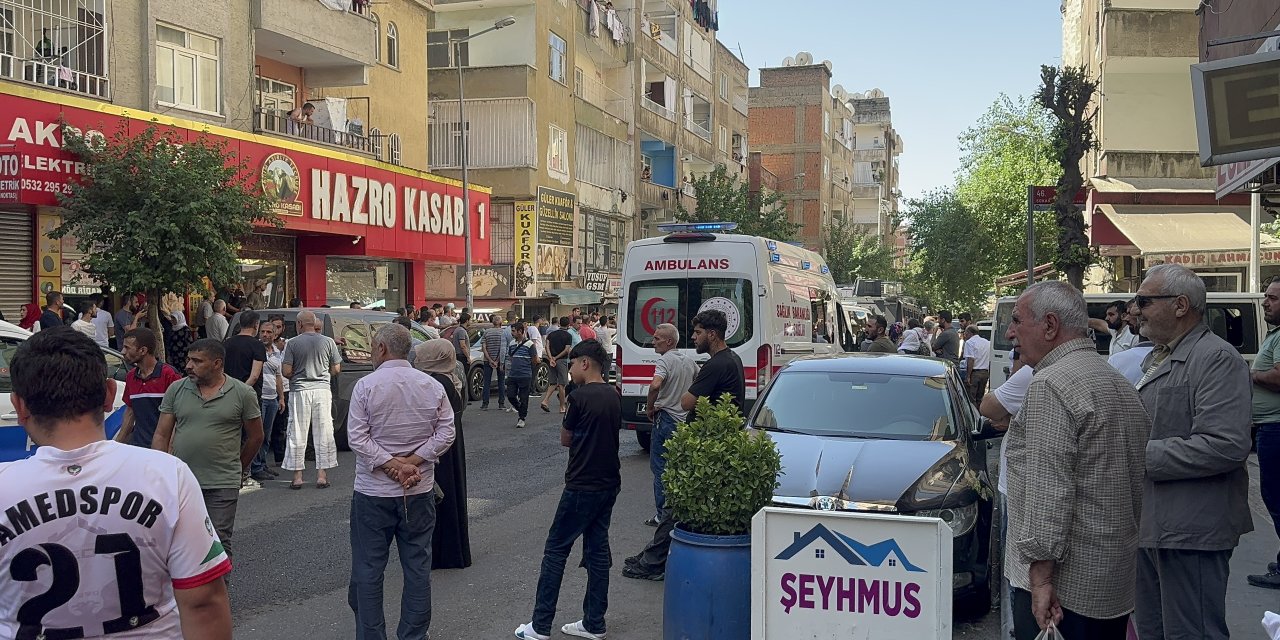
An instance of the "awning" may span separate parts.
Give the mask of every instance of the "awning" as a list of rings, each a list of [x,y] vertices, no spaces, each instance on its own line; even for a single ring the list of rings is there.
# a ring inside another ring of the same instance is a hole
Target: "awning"
[[[1148,263],[1161,261],[1182,263],[1191,266],[1231,266],[1248,264],[1251,228],[1246,220],[1248,209],[1200,207],[1181,212],[1178,206],[1104,205],[1095,207],[1101,215],[1094,218],[1094,244],[1131,244]],[[1280,257],[1280,240],[1264,233],[1260,235],[1259,245],[1263,263],[1274,264]]]
[[[570,288],[572,289],[546,289],[543,295],[557,297],[560,304],[575,305],[582,305],[599,304],[602,299],[602,294],[582,289]]]
[[[1198,193],[1210,194],[1214,187],[1214,179],[1204,178],[1129,178],[1095,177],[1090,179],[1090,183],[1096,191],[1104,193],[1141,193],[1145,192]]]

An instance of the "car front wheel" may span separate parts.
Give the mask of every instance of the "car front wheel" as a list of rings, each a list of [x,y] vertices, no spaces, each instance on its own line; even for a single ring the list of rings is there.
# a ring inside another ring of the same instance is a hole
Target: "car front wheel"
[[[482,365],[476,365],[471,368],[468,374],[468,379],[467,384],[469,391],[469,400],[473,401],[482,398],[484,382],[484,374]]]

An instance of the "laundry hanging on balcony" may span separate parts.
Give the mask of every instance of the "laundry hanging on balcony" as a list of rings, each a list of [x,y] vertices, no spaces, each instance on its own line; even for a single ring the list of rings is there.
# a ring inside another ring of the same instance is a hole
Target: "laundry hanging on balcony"
[[[718,11],[713,8],[706,0],[690,0],[690,3],[695,23],[702,27],[708,31],[718,31]]]
[[[587,32],[590,37],[599,37],[600,8],[597,2],[591,1],[588,11]]]

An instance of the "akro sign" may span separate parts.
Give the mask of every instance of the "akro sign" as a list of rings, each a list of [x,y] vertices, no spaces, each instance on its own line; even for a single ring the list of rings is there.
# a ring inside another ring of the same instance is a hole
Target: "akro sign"
[[[872,640],[923,639],[951,638],[952,578],[952,532],[940,519],[776,508],[765,508],[753,518],[752,543],[753,640],[782,640],[790,638],[841,639],[854,637]]]

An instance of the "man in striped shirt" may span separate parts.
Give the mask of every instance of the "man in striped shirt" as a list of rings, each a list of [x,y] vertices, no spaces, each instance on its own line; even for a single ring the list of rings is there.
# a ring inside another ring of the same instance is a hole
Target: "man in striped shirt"
[[[169,385],[185,377],[168,364],[158,362],[156,357],[157,339],[154,332],[147,328],[137,328],[125,334],[122,356],[133,367],[127,374],[123,396],[126,407],[121,428],[114,437],[116,441],[149,449],[158,423],[160,404]]]
[[[506,355],[503,350],[504,332],[499,314],[491,314],[490,319],[492,326],[484,331],[482,344],[484,361],[482,370],[484,379],[481,410],[487,410],[488,408],[494,373],[497,377],[497,392],[499,408],[505,410],[505,402],[506,376],[505,365]]]

